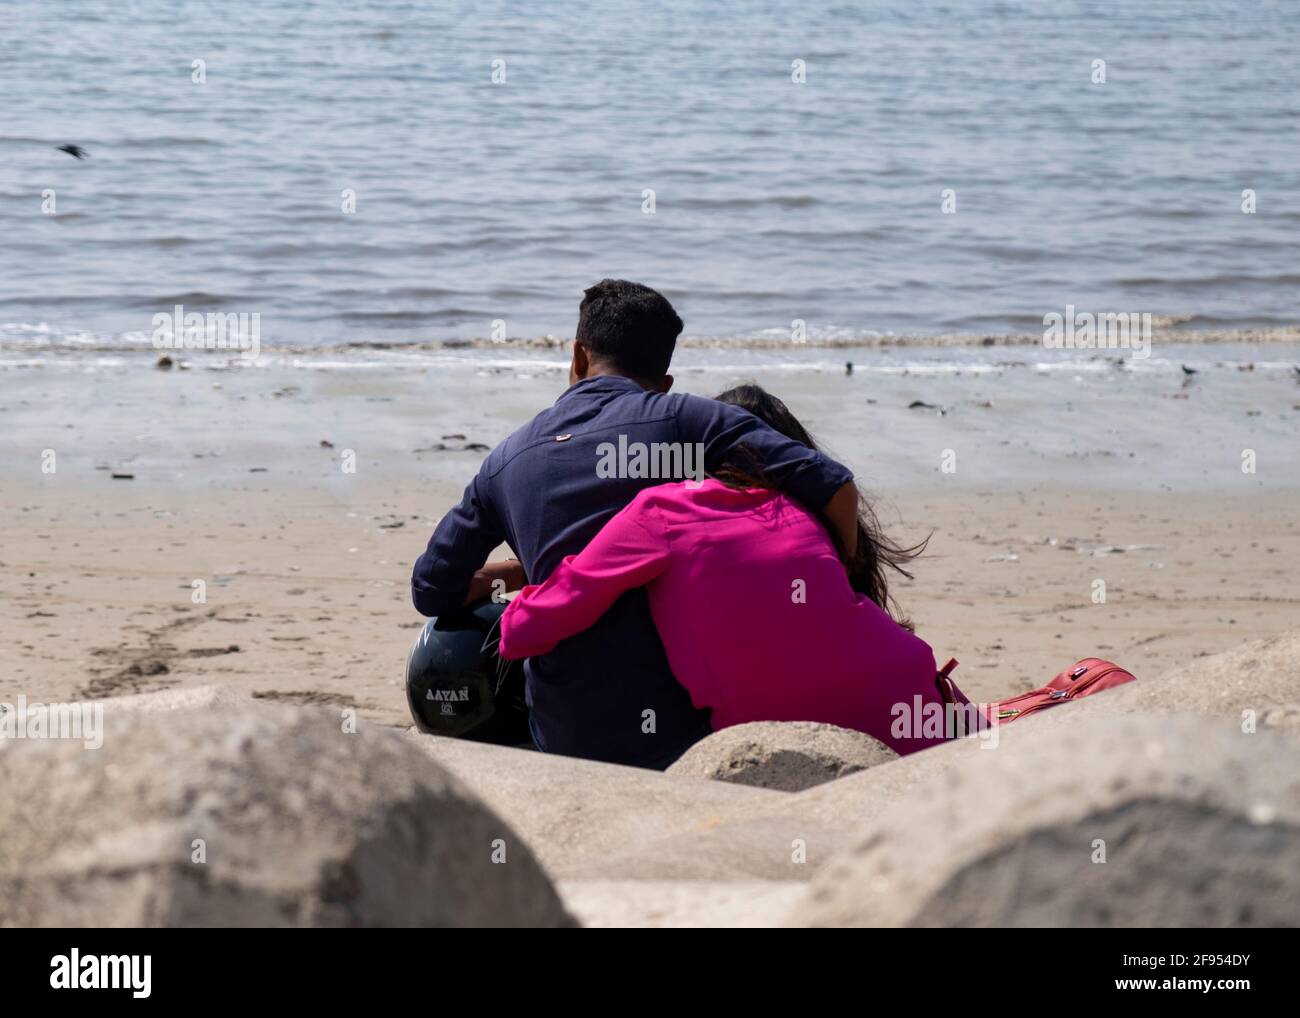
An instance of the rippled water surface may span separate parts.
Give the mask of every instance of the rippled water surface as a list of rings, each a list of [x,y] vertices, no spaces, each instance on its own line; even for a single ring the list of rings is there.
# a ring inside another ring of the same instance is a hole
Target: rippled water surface
[[[1189,324],[1238,328],[1295,323],[1300,283],[1300,10],[1288,2],[873,3],[466,3],[10,2],[3,6],[0,141],[0,336],[5,344],[116,344],[148,336],[154,314],[173,307],[261,314],[263,343],[392,343],[487,336],[498,318],[512,337],[571,333],[581,288],[606,274],[641,279],[671,295],[693,336],[780,336],[799,317],[813,334],[1031,330],[1063,305],[1188,317]],[[1256,192],[1257,214],[1242,214],[1242,190]],[[69,142],[90,151],[82,161],[54,149]],[[941,211],[943,189],[955,191],[956,214]],[[794,60],[806,62],[806,83],[791,81]],[[1093,61],[1105,60],[1105,84],[1093,83]],[[356,192],[356,213],[342,212],[345,190]],[[205,61],[206,83],[194,83],[193,60]],[[493,61],[504,61],[505,82],[493,83]]]

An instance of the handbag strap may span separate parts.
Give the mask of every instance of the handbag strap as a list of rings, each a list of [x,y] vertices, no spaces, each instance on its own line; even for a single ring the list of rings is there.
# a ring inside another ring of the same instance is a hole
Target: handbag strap
[[[955,704],[959,702],[956,695],[955,686],[949,674],[958,666],[958,661],[954,658],[950,658],[946,664],[936,673],[935,684],[941,700],[946,704]]]

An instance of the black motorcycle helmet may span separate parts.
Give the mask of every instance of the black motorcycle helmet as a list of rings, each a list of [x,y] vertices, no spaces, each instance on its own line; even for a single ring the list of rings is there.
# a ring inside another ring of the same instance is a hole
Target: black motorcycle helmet
[[[408,654],[406,685],[408,705],[418,730],[432,734],[509,744],[532,741],[528,731],[521,662],[507,662],[497,657],[498,623],[506,605],[487,601],[427,621]]]

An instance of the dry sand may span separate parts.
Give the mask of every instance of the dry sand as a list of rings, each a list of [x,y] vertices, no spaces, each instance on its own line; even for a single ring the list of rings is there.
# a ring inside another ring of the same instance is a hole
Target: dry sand
[[[10,638],[0,643],[0,699],[69,700],[219,682],[280,702],[356,707],[374,721],[402,726],[408,719],[401,686],[406,652],[421,623],[409,605],[408,572],[440,510],[449,506],[456,492],[407,481],[374,484],[346,499],[325,488],[260,482],[180,499],[172,488],[95,478],[83,484],[5,485],[6,532],[0,558],[0,625]],[[1081,656],[1116,659],[1140,677],[1244,642],[1293,630],[1300,615],[1300,529],[1292,496],[1179,496],[1039,490],[1016,494],[977,493],[959,500],[922,493],[892,499],[899,537],[934,536],[913,582],[899,585],[900,598],[938,658],[958,657],[957,680],[973,699],[997,699],[1040,683]],[[1091,601],[1095,579],[1106,581],[1106,604]],[[195,579],[206,584],[206,604],[195,604]],[[1092,545],[1135,549],[1097,554]],[[469,471],[478,457],[456,454]]]

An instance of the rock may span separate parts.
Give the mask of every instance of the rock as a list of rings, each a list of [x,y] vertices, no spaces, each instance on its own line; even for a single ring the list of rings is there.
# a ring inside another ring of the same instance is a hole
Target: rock
[[[990,752],[977,737],[903,756],[797,793],[770,792],[763,798],[738,803],[731,816],[705,829],[681,832],[588,861],[585,876],[615,879],[632,873],[642,879],[669,881],[714,879],[724,881],[757,880],[808,882],[836,856],[851,847],[868,831],[875,818],[891,805],[977,754]],[[1004,726],[997,734],[1005,737],[1011,730]]]
[[[556,878],[655,879],[684,879],[730,872],[725,860],[694,859],[684,871],[662,861],[657,869],[643,857],[655,854],[659,845],[678,837],[687,839],[741,818],[787,797],[780,793],[688,778],[675,778],[649,770],[423,734],[410,729],[405,738],[464,783],[523,836],[547,870]]]
[[[698,777],[784,791],[800,791],[869,768],[898,757],[897,753],[869,735],[833,725],[808,722],[760,722],[734,726],[716,732],[694,745],[666,772],[671,775]]]
[[[1260,716],[1260,721],[1263,726],[1300,734],[1300,703],[1293,703],[1282,706],[1270,708],[1264,711]]]
[[[978,753],[987,752],[980,738],[971,737],[926,749],[787,797],[779,803],[763,807],[752,818],[786,818],[806,825],[852,832],[864,829],[882,812],[920,787],[941,779],[950,768],[962,766]],[[1010,725],[998,730],[999,738],[1015,733]],[[1050,724],[1050,715],[1042,723]]]
[[[190,710],[227,708],[252,704],[251,698],[233,687],[217,684],[203,686],[175,688],[154,692],[120,696],[93,701],[103,705],[106,713],[159,714]]]
[[[1034,728],[1069,726],[1090,717],[1135,713],[1190,712],[1222,716],[1240,731],[1243,710],[1256,709],[1259,729],[1287,728],[1288,705],[1300,702],[1300,635],[1249,643],[1232,651],[1194,661],[1155,678],[1139,680],[998,728],[998,744],[1013,744]],[[881,813],[922,786],[938,780],[953,767],[963,768],[989,753],[991,742],[974,737],[916,753],[801,793],[775,808],[763,808],[756,816],[797,817],[810,824],[860,828],[874,821]]]
[[[1271,707],[1300,702],[1300,632],[1286,636],[1246,643],[1228,652],[1201,658],[1174,668],[1154,678],[1138,677],[1136,682],[1083,699],[1072,705],[1043,713],[1043,717],[1059,710],[1117,713],[1158,711],[1202,713],[1242,719],[1244,711],[1262,712]]]
[[[731,884],[758,881],[806,883],[826,863],[853,844],[861,825],[832,809],[796,809],[794,804],[821,789],[797,794],[426,735],[411,730],[405,737],[458,777],[522,834],[547,870],[558,880],[618,884],[630,881],[674,884],[714,881]],[[869,770],[820,787],[831,788],[866,777]],[[930,750],[874,769],[887,769],[936,751]]]
[[[770,806],[771,814],[732,821],[630,845],[619,851],[587,856],[580,861],[584,879],[659,881],[663,882],[706,881],[721,883],[768,881],[785,883],[809,881],[831,860],[854,845],[861,828],[855,823],[819,823],[793,812],[787,813]],[[789,793],[774,793],[793,800]],[[719,787],[735,787],[715,782]]]
[[[1288,926],[1300,913],[1300,750],[1292,739],[1273,733],[1243,734],[1238,724],[1188,715],[1091,716],[1061,708],[1032,725],[1010,726],[996,751],[953,752],[943,773],[880,814],[855,847],[823,869],[786,921],[792,926]],[[901,763],[950,750],[943,747],[906,757]]]
[[[559,888],[567,908],[588,928],[748,928],[777,926],[790,909],[806,893],[806,884],[790,882],[764,881],[727,882],[627,880],[623,881],[561,881]]]
[[[572,926],[549,879],[518,835],[465,787],[389,730],[368,726],[347,734],[334,711],[252,703],[174,710],[159,706],[177,691],[156,695],[144,709],[112,705],[103,712],[103,747],[87,751],[79,741],[16,741],[0,754],[0,788],[24,790],[0,799],[0,926],[102,927],[279,926]]]

